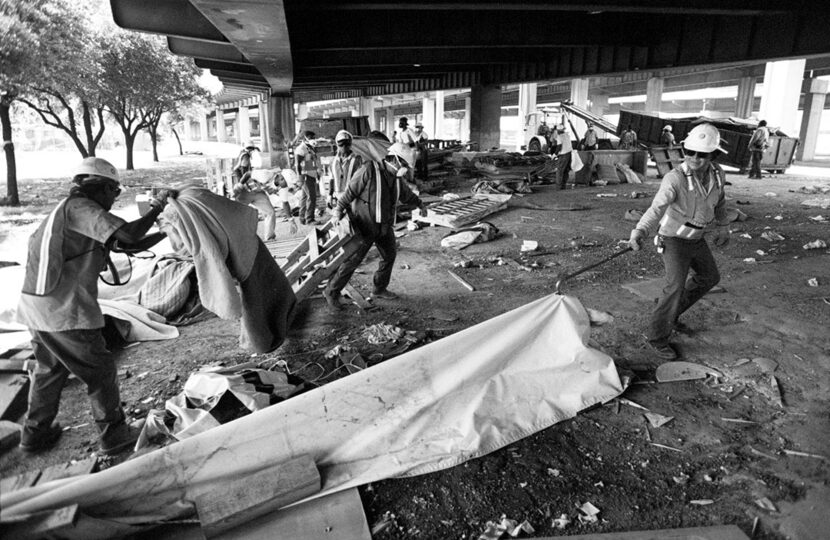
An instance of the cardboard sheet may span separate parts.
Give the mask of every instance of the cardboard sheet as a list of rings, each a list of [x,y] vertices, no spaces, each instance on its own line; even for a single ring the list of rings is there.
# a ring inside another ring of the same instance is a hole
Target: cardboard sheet
[[[3,517],[78,503],[86,514],[133,524],[187,516],[192,513],[192,495],[197,489],[221,489],[223,481],[306,453],[314,457],[323,478],[323,495],[387,478],[416,475],[451,467],[493,451],[571,417],[586,408],[619,395],[623,389],[611,358],[587,345],[590,331],[588,313],[574,297],[550,295],[446,338],[219,427],[87,477],[60,481],[0,496]]]

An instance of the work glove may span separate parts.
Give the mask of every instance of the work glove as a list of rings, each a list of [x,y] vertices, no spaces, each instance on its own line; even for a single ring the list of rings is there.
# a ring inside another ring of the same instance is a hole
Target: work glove
[[[424,206],[420,206],[419,209],[419,213],[421,217],[427,217],[428,213],[428,211],[426,207]]]
[[[170,194],[169,190],[163,189],[158,191],[157,191],[155,195],[150,199],[149,204],[153,207],[162,210],[166,207],[168,198]]]
[[[339,208],[335,208],[332,212],[331,219],[330,221],[335,225],[337,225],[342,218],[342,213],[340,209]]]
[[[638,251],[642,248],[642,243],[646,236],[646,234],[643,230],[635,228],[636,229],[632,229],[628,243],[632,250]]]

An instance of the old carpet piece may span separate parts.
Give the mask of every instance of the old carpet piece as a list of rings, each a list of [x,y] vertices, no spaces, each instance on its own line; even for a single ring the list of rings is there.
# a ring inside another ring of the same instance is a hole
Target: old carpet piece
[[[306,453],[314,458],[323,479],[323,495],[388,478],[417,475],[448,468],[496,450],[568,418],[593,405],[613,399],[624,391],[611,357],[588,346],[590,323],[586,310],[575,297],[550,295],[453,335],[216,428],[85,478],[60,481],[0,495],[3,517],[76,504],[88,515],[133,525],[193,515],[192,493],[208,488],[220,489],[224,481]]]

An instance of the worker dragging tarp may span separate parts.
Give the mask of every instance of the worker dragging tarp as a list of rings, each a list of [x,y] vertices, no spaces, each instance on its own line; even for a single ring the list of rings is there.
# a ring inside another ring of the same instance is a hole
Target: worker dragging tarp
[[[193,258],[198,281],[199,293],[203,306],[223,319],[242,319],[240,345],[259,353],[272,351],[282,344],[293,317],[296,298],[286,277],[257,235],[257,213],[255,209],[217,195],[203,188],[186,187],[169,199],[169,204],[161,217],[162,228],[168,235],[175,250],[188,252]]]

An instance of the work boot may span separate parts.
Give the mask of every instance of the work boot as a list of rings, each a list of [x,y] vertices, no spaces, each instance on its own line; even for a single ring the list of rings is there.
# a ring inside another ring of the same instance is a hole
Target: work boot
[[[35,453],[47,450],[54,446],[62,434],[63,430],[59,423],[53,423],[50,427],[42,429],[32,429],[25,426],[21,432],[21,440],[19,444],[20,449],[26,453]]]
[[[139,437],[143,424],[143,420],[137,424],[133,425],[129,425],[125,423],[112,427],[108,428],[108,432],[101,436],[100,450],[102,454],[109,456],[115,455],[134,446]]]
[[[692,335],[695,333],[693,329],[684,323],[678,320],[674,322],[673,328],[676,332],[681,333],[687,335]]]
[[[372,294],[372,297],[377,298],[389,300],[399,299],[398,295],[386,289],[375,289]]]
[[[340,311],[344,308],[340,301],[340,293],[331,291],[324,289],[323,294],[324,299],[325,299],[329,309],[333,311]]]
[[[666,342],[658,342],[648,341],[647,343],[658,358],[668,361],[674,360],[678,358],[678,354],[672,345]]]

